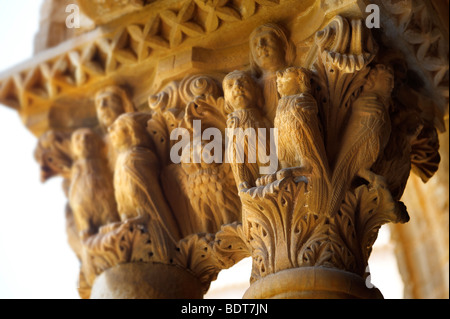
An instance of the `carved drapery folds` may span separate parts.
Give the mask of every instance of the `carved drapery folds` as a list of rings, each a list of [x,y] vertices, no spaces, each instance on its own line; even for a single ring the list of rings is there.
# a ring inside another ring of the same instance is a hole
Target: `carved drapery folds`
[[[80,259],[80,295],[89,297],[90,289],[102,273],[118,265],[130,263],[162,264],[184,270],[198,280],[202,296],[221,270],[232,266],[244,257],[252,256],[253,266],[251,280],[254,284],[265,277],[289,270],[307,267],[319,267],[352,273],[363,280],[372,246],[382,225],[389,222],[405,223],[409,218],[405,205],[400,200],[411,168],[425,181],[433,175],[439,163],[438,143],[434,126],[422,119],[416,108],[409,110],[401,100],[401,89],[395,67],[377,57],[378,45],[360,20],[337,16],[314,37],[318,56],[310,69],[294,65],[294,48],[283,28],[273,24],[263,24],[250,35],[250,68],[245,70],[226,70],[231,73],[192,74],[169,83],[148,98],[148,107],[137,112],[125,90],[115,87],[99,92],[96,99],[99,128],[80,128],[72,133],[50,132],[41,137],[36,154],[44,179],[59,175],[65,177],[68,191],[69,230],[72,246]],[[227,154],[237,151],[233,144],[227,144],[227,129],[277,129],[277,140],[255,146],[249,136],[244,141],[245,149],[240,160],[227,161]],[[262,174],[260,161],[250,161],[251,153],[264,146],[269,150],[271,142],[277,142],[278,156],[274,171]],[[232,19],[236,14],[223,8],[207,19],[209,29],[216,29],[220,19]],[[207,129],[215,129],[214,134],[204,137]],[[213,150],[208,142],[218,139]],[[178,147],[180,140],[188,143],[183,148]],[[173,34],[172,45],[180,41]]]

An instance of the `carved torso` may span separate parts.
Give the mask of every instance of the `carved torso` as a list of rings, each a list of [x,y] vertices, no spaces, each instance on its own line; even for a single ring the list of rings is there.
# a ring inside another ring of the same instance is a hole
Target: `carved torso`
[[[253,145],[248,143],[248,139],[246,138],[242,141],[236,139],[236,143],[242,143],[244,147],[244,154],[239,154],[236,150],[235,143],[229,143],[227,152],[230,154],[235,154],[237,163],[232,163],[232,168],[235,173],[236,182],[238,186],[245,181],[250,185],[254,185],[256,179],[260,176],[259,171],[259,165],[257,157],[255,163],[249,163],[248,156],[249,152],[256,152],[253,154],[257,154],[257,136],[255,139],[256,143]],[[228,115],[227,126],[230,129],[241,129],[245,132],[248,129],[254,129],[257,135],[258,128],[269,128],[268,123],[259,110],[255,108],[250,108],[248,109],[239,109]]]
[[[267,119],[273,124],[276,113],[279,97],[277,90],[276,75],[275,73],[271,74],[265,75],[260,78],[258,82],[263,89],[263,93],[265,102],[264,105],[263,110]]]
[[[341,154],[338,161],[338,166],[354,154],[356,162],[355,166],[360,167],[362,164],[365,169],[370,169],[386,146],[391,132],[391,127],[388,113],[385,105],[381,100],[379,96],[373,93],[364,93],[352,104],[352,111],[343,140],[344,144],[341,150]]]
[[[151,194],[147,194],[146,185],[148,182],[148,171],[155,171],[158,167],[158,161],[154,153],[147,149],[143,148],[134,148],[118,154],[114,176],[115,194],[118,205],[118,211],[122,218],[132,218],[138,216],[140,211],[144,211],[149,206],[148,199]],[[136,196],[129,196],[129,194],[136,194]]]
[[[311,94],[305,93],[296,95],[284,97],[280,99],[274,123],[275,127],[278,128],[279,140],[279,156],[282,168],[289,167],[305,167],[312,168],[309,158],[312,150],[311,147],[322,144],[320,132],[317,117],[317,104],[314,98]]]
[[[103,161],[96,158],[89,158],[75,161],[72,170],[72,178],[69,195],[70,205],[73,211],[75,222],[79,231],[86,231],[90,234],[97,232],[98,228],[103,225],[120,220],[118,219],[116,204],[114,200],[114,192],[112,182],[112,177],[107,167]]]

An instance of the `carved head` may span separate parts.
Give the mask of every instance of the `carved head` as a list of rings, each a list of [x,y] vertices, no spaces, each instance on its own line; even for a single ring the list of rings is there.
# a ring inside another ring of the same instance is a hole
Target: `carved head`
[[[59,175],[65,178],[69,178],[71,173],[72,159],[71,146],[71,135],[70,133],[54,131],[55,130],[49,130],[40,137],[36,148],[34,154],[36,161],[40,164],[41,180],[43,183],[52,177]]]
[[[303,93],[309,92],[311,89],[310,78],[307,70],[301,67],[290,67],[282,71],[277,71],[277,89],[281,97],[293,95]]]
[[[277,24],[267,23],[256,28],[250,35],[250,61],[252,69],[258,76],[262,72],[274,72],[285,67],[286,65],[290,65],[293,63],[295,55],[293,45],[289,42],[285,33]]]
[[[77,130],[72,134],[71,143],[71,147],[74,159],[82,159],[93,158],[99,155],[102,149],[102,141],[100,137],[95,132],[88,128],[82,128]]]
[[[119,116],[113,124],[109,126],[108,130],[111,141],[115,149],[119,151],[128,149],[134,147],[145,147],[150,148],[152,144],[151,140],[147,132],[146,127],[148,121],[151,117],[151,115],[147,113],[136,112],[134,113],[126,113]]]
[[[134,112],[135,109],[125,90],[117,86],[109,86],[97,92],[95,99],[96,110],[97,112],[97,117],[102,128],[105,130],[116,120],[118,116],[124,113],[129,112]]]
[[[223,85],[224,97],[226,105],[225,107],[227,112],[232,112],[239,109],[245,109],[253,107],[261,107],[261,92],[259,87],[252,77],[247,73],[243,71],[233,71],[225,76],[222,85]]]
[[[394,74],[392,68],[386,66],[382,64],[379,64],[372,68],[370,72],[366,83],[363,90],[377,93],[381,96],[386,98],[390,97],[391,94],[394,87]]]

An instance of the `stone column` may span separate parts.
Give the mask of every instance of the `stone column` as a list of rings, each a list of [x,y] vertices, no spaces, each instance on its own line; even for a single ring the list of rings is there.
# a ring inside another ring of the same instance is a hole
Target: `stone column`
[[[439,162],[438,145],[436,129],[418,117],[414,110],[405,108],[403,102],[392,96],[396,81],[394,68],[387,64],[370,64],[377,56],[376,44],[361,20],[344,18],[337,16],[322,30],[317,32],[315,40],[319,51],[313,70],[293,67],[277,73],[278,92],[280,96],[273,125],[278,129],[278,153],[281,169],[274,173],[261,177],[254,182],[242,175],[244,182],[239,193],[243,205],[242,225],[253,259],[252,283],[244,298],[382,298],[380,291],[368,283],[368,259],[379,229],[385,223],[406,223],[409,219],[406,207],[400,200],[412,166],[418,172],[428,166],[433,174]],[[425,158],[418,159],[417,149],[426,145],[430,151]],[[237,167],[234,174],[241,174]]]

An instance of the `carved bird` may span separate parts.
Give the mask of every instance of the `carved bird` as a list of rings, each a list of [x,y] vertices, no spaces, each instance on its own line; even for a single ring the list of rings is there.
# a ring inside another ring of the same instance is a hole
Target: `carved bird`
[[[72,161],[71,146],[71,133],[60,132],[51,130],[42,135],[39,139],[34,155],[40,166],[41,172],[41,181],[44,182],[55,176],[61,176],[66,179],[69,179],[71,174]]]
[[[278,91],[282,97],[279,101],[274,123],[278,131],[278,139],[279,159],[282,170],[277,173],[278,178],[282,177],[286,174],[294,174],[300,176],[306,176],[308,179],[308,187],[314,189],[314,192],[309,192],[309,204],[311,211],[320,212],[324,210],[325,198],[327,197],[329,184],[329,168],[318,116],[318,108],[316,100],[310,93],[309,80],[308,76],[303,68],[291,68],[285,69],[284,73],[279,72],[277,76]]]
[[[237,135],[235,142],[228,143],[227,154],[236,158],[230,158],[230,162],[236,178],[236,183],[239,189],[253,187],[256,185],[256,181],[260,176],[260,169],[261,165],[259,161],[256,138],[252,141],[244,136],[242,139]],[[257,132],[258,128],[268,129],[269,125],[258,109],[254,108],[249,109],[238,109],[228,115],[227,126],[228,129],[241,129],[244,133],[247,129],[252,128]],[[252,162],[251,157],[253,153],[256,161]],[[268,145],[265,150],[269,149]],[[240,153],[239,149],[243,150]]]
[[[155,148],[151,139],[146,130],[146,125],[151,115],[145,113],[128,113],[120,116],[109,128],[110,138],[118,154],[114,176],[115,197],[117,201],[118,209],[122,221],[127,220],[133,220],[137,222],[144,222],[148,221],[154,225],[156,222],[165,233],[174,240],[180,239],[180,231],[162,191],[159,180],[160,168],[159,160],[155,154]]]
[[[389,114],[390,97],[394,84],[393,74],[391,70],[382,65],[378,65],[370,71],[368,79],[361,94],[352,104],[352,111],[342,139],[342,143],[340,152],[338,156],[333,174],[333,197],[331,203],[331,209],[334,210],[339,203],[347,188],[358,173],[363,179],[367,172],[374,164],[382,153],[389,140],[391,129]]]
[[[77,228],[80,233],[80,238],[84,239],[88,236],[95,234],[101,226],[114,222],[119,221],[112,182],[112,176],[108,168],[106,160],[101,156],[102,145],[102,141],[100,137],[90,129],[79,129],[72,134],[72,151],[74,158],[74,162],[72,168],[72,175],[69,193],[69,201],[73,214]]]
[[[226,163],[221,164],[215,163],[208,164],[203,161],[200,163],[194,163],[182,163],[182,167],[186,173],[185,188],[186,194],[197,217],[201,224],[202,232],[216,233],[222,225],[231,223],[240,220],[241,212],[241,205],[232,170],[230,164]]]

